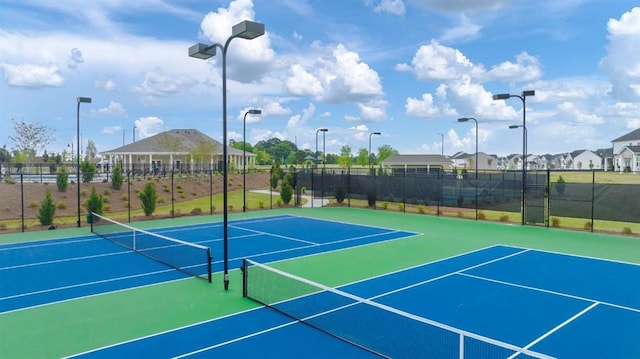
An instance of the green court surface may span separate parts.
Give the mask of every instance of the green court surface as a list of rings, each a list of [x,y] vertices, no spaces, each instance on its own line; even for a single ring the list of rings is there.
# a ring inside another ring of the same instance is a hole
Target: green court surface
[[[329,286],[336,286],[482,248],[498,244],[517,246],[634,263],[640,263],[640,238],[514,225],[375,210],[330,207],[325,208],[271,210],[230,215],[231,219],[287,214],[417,232],[421,235],[273,263],[275,267]],[[240,271],[231,267],[229,291],[223,291],[221,273],[214,274],[213,284],[193,278],[83,298],[0,314],[0,358],[53,358],[62,357],[200,322],[255,307],[255,303],[242,297]],[[89,234],[89,227],[6,235],[0,236],[0,243],[7,243],[84,235]],[[140,228],[154,228],[186,224],[222,221],[220,216],[202,216],[135,223]]]

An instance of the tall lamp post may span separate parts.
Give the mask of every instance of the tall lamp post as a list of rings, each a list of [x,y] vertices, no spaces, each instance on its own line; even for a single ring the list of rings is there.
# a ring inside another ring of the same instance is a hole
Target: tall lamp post
[[[369,156],[369,160],[368,162],[369,168],[371,171],[371,137],[374,135],[381,135],[381,132],[373,132],[369,134],[369,153],[368,151]]]
[[[80,177],[80,103],[91,103],[93,98],[87,97],[77,97],[77,149],[76,153],[77,155],[76,159],[77,171],[76,173],[77,177],[76,179],[77,183],[77,227],[81,227],[80,202],[80,182],[81,184]]]
[[[441,136],[441,155],[444,156],[444,134],[440,133],[439,135]]]
[[[476,221],[478,218],[478,162],[478,123],[476,119],[472,117],[465,117],[461,118],[458,118],[458,123],[462,123],[470,121],[475,121],[475,161],[474,159],[475,165],[475,193]]]
[[[136,139],[135,141],[135,134],[137,127],[135,126],[133,126],[132,131],[132,143],[135,143]]]
[[[255,115],[261,115],[261,109],[250,109],[245,112],[243,119],[243,208],[243,212],[246,212],[246,167],[247,163],[246,158],[246,118],[248,114]]]
[[[329,130],[326,128],[321,128],[317,130],[316,131],[316,148],[315,155],[318,156],[318,134],[319,132],[323,132],[323,152],[324,150],[324,133],[325,133]],[[317,157],[316,159],[316,165],[317,163]]]
[[[326,128],[320,128],[316,130],[315,139],[315,144],[314,163],[315,165],[311,172],[312,176],[311,175],[312,184],[311,182],[312,187],[312,191],[311,204],[312,208],[314,205],[315,192],[314,181],[314,176],[315,168],[317,168],[318,154],[318,133],[323,131],[323,135],[324,137],[324,133],[328,131],[328,129]]]
[[[228,176],[227,141],[227,105],[226,82],[226,57],[228,48],[231,41],[235,38],[241,38],[251,40],[264,34],[265,30],[264,24],[245,20],[237,24],[232,27],[232,34],[226,41],[224,45],[217,43],[210,45],[199,43],[190,47],[188,51],[189,56],[205,60],[216,55],[216,47],[222,51],[222,93],[223,115],[223,212],[224,274],[224,289],[228,290],[229,283],[228,266],[228,192],[227,184]]]
[[[526,169],[527,148],[526,117],[526,97],[535,96],[535,90],[528,90],[526,91],[522,91],[521,95],[506,94],[499,94],[493,95],[493,100],[506,100],[510,98],[515,97],[519,98],[522,102],[523,108],[523,123],[521,127],[523,128],[523,150],[522,173],[522,194],[521,215],[522,217],[521,224],[525,226],[526,218],[526,212],[525,208],[526,204],[526,184],[527,180]]]

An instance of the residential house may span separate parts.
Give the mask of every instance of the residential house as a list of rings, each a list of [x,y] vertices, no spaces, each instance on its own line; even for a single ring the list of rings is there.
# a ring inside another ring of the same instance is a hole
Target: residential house
[[[475,171],[476,163],[475,165],[476,155],[474,154],[470,154],[463,152],[458,152],[450,157],[454,168],[459,169],[474,169]],[[478,170],[497,170],[499,161],[497,156],[488,154],[482,152],[478,152],[477,157],[478,162],[477,166]]]
[[[640,172],[640,158],[639,154],[640,146],[640,129],[637,129],[624,135],[612,140],[613,154],[613,164],[614,170],[621,172]]]
[[[602,169],[602,158],[595,153],[589,150],[576,150],[566,155],[565,158],[566,168],[562,169],[575,170],[588,170],[595,169],[599,170]]]

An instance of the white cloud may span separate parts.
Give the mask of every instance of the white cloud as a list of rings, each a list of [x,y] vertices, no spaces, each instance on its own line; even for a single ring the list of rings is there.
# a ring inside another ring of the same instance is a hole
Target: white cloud
[[[433,118],[439,116],[440,112],[434,103],[432,95],[428,93],[423,94],[421,99],[411,98],[407,98],[405,106],[407,116]]]
[[[95,109],[89,111],[93,114],[105,115],[122,116],[126,115],[126,112],[123,107],[122,104],[116,101],[110,101],[109,105],[106,107],[95,110]]]
[[[263,114],[266,116],[278,116],[285,115],[289,113],[291,113],[291,109],[283,107],[281,102],[276,100],[273,100],[264,105],[263,110]]]
[[[361,125],[350,127],[349,129],[357,131],[367,131],[369,130],[367,126],[364,124],[359,124]]]
[[[404,63],[396,65],[396,70],[401,71],[410,71],[414,73],[418,79],[422,80],[445,81],[449,81],[461,78],[465,74],[476,76],[481,75],[485,70],[480,66],[476,66],[465,56],[459,50],[439,44],[437,41],[433,40],[429,45],[423,45],[418,49],[410,65]]]
[[[287,91],[293,95],[298,96],[308,96],[313,98],[317,98],[321,96],[323,92],[323,88],[318,78],[304,69],[301,65],[296,64],[291,67],[291,76],[286,81],[285,86]]]
[[[293,38],[297,40],[302,40],[303,38],[303,36],[297,32],[295,30],[292,35]]]
[[[374,7],[374,11],[378,13],[387,13],[395,15],[404,15],[406,11],[406,8],[403,0],[382,0]]]
[[[102,134],[108,134],[121,133],[122,131],[122,127],[120,126],[105,126],[101,131]]]
[[[146,138],[154,135],[159,133],[163,131],[163,126],[164,122],[160,118],[153,116],[148,117],[140,117],[138,121],[137,119],[134,123],[140,134],[140,138]]]
[[[72,69],[73,69],[77,68],[80,64],[84,62],[84,60],[82,56],[82,52],[78,49],[74,48],[70,51],[71,53],[68,60],[68,64],[67,66]]]
[[[301,127],[306,126],[307,122],[312,118],[315,113],[316,108],[313,103],[309,103],[309,105],[302,111],[302,115],[296,115],[292,116],[287,123],[287,129],[294,131],[301,128]]]
[[[271,47],[270,38],[268,32],[259,37],[251,40],[238,38],[233,40],[228,49],[228,57],[233,57],[234,60],[227,63],[228,77],[241,82],[253,82],[267,74],[274,60],[275,53]],[[242,21],[255,19],[252,0],[233,0],[227,8],[218,8],[218,12],[209,12],[202,21],[201,28],[204,35],[214,43],[224,44],[231,35],[232,27]]]
[[[94,85],[98,88],[107,91],[114,91],[117,87],[116,83],[112,80],[95,80]]]
[[[605,123],[604,119],[597,115],[592,113],[588,113],[580,108],[577,104],[570,102],[565,102],[558,105],[559,115],[560,115],[569,120],[572,120],[576,122],[581,124],[592,125],[603,124]]]
[[[620,20],[610,19],[607,25],[609,36],[609,42],[606,47],[607,51],[607,55],[602,59],[601,64],[602,69],[609,77],[613,83],[612,94],[616,99],[623,101],[635,101],[640,100],[640,7],[637,7],[622,15]]]
[[[532,56],[525,52],[523,52],[516,56],[516,63],[506,61],[492,67],[488,74],[488,78],[491,80],[499,80],[507,82],[523,82],[536,80],[542,76],[542,72],[539,61],[536,57]]]
[[[459,24],[455,27],[445,30],[443,34],[440,38],[441,41],[446,42],[450,42],[460,40],[468,41],[472,39],[477,37],[482,27],[478,25],[473,23],[465,14],[461,14]]]
[[[156,67],[156,68],[143,72],[140,85],[134,86],[132,90],[137,93],[147,96],[165,96],[183,93],[186,89],[196,84],[195,80],[186,76],[167,75],[162,68]]]
[[[58,66],[54,65],[42,66],[30,64],[11,65],[6,63],[1,65],[4,71],[4,76],[6,83],[12,86],[37,88],[44,87],[61,87],[65,82],[64,78],[60,75]]]

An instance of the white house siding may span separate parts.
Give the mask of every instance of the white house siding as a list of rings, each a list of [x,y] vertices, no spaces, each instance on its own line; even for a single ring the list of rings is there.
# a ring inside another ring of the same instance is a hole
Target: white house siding
[[[591,151],[585,151],[573,158],[572,165],[573,163],[572,169],[577,170],[587,170],[594,169],[598,170],[602,169],[602,158],[596,154]]]

